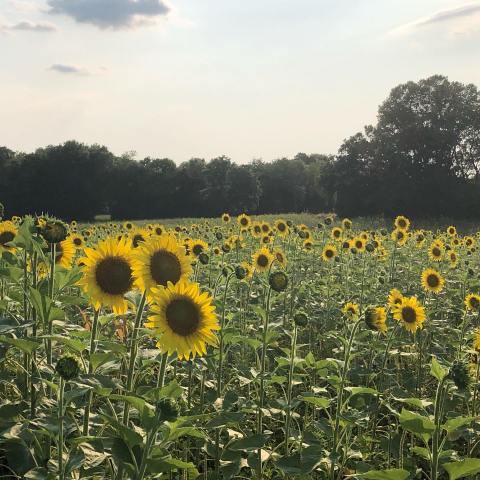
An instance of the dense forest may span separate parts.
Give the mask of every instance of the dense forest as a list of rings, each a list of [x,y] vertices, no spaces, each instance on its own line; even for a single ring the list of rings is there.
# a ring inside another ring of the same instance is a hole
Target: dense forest
[[[480,93],[476,86],[450,81],[445,77],[437,75],[417,82],[410,82],[396,86],[378,110],[377,124],[345,140],[336,156],[298,153],[293,159],[283,158],[268,162],[257,160],[239,166],[224,156],[205,161],[201,158],[194,158],[178,165],[168,158],[148,158],[138,161],[128,154],[116,156],[103,146],[82,144],[74,141],[39,149],[32,153],[15,152],[5,147],[0,147],[0,201],[5,207],[5,216],[47,212],[66,219],[88,220],[99,214],[109,214],[115,219],[126,219],[216,216],[225,211],[235,214],[245,211],[252,213],[309,212],[332,211],[345,216],[402,213],[413,217],[446,215],[461,218],[480,218]]]

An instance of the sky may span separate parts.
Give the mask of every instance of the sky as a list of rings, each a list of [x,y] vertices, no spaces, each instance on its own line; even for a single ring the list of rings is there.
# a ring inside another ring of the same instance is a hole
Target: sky
[[[397,84],[441,73],[456,81],[480,85],[480,1],[439,0],[0,0],[0,144],[19,151],[32,151],[36,148],[71,140],[105,145],[117,155],[134,150],[138,157],[168,157],[179,163],[193,157],[208,159],[224,154],[241,164],[258,157],[266,161],[299,153],[336,153],[343,140],[375,122],[378,107]]]

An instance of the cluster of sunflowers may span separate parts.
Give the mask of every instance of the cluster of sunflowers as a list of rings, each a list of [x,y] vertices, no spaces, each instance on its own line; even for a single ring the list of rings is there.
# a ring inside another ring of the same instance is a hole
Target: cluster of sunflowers
[[[207,219],[192,223],[168,221],[161,223],[114,222],[90,224],[66,223],[48,216],[17,218],[0,222],[0,314],[24,319],[23,340],[34,342],[37,353],[44,349],[50,389],[55,372],[66,382],[72,382],[81,371],[95,375],[94,359],[109,352],[98,353],[99,338],[105,340],[106,317],[125,327],[108,333],[129,352],[118,369],[118,378],[124,382],[125,409],[121,421],[124,429],[133,423],[126,404],[135,396],[150,400],[148,391],[160,392],[168,375],[184,386],[189,411],[192,416],[193,392],[198,387],[197,422],[204,415],[237,413],[220,409],[241,391],[245,397],[243,414],[256,416],[249,427],[258,442],[271,442],[268,456],[255,442],[242,453],[260,478],[268,478],[263,465],[269,461],[286,476],[296,469],[278,459],[279,448],[289,462],[305,448],[318,448],[316,434],[330,435],[326,454],[308,471],[294,465],[303,474],[324,468],[324,475],[338,479],[348,473],[353,461],[348,455],[347,440],[352,433],[342,415],[350,408],[343,391],[363,388],[361,395],[382,394],[398,399],[384,382],[387,370],[418,368],[416,386],[411,389],[407,380],[397,382],[404,398],[422,394],[424,350],[442,358],[459,390],[471,388],[465,401],[472,413],[480,411],[480,259],[477,248],[480,232],[458,233],[454,225],[442,230],[412,230],[409,218],[396,216],[392,228],[363,225],[360,229],[352,220],[331,214],[298,217],[299,221],[223,213],[219,219]],[[238,461],[216,429],[209,446],[194,456],[188,445],[182,454],[186,459],[205,458],[204,473],[214,468],[218,475],[223,466]],[[40,316],[42,305],[67,311],[82,341],[89,338],[88,356],[78,347],[70,357],[51,343],[64,340],[73,330],[62,326],[49,312]],[[85,400],[82,435],[87,440],[96,427],[90,415],[96,404],[91,391]],[[39,402],[33,380],[37,372],[28,354],[22,368],[30,375],[31,388],[23,400],[31,398],[31,416]],[[159,356],[154,368],[137,352],[155,346]],[[374,437],[386,427],[378,425],[376,414],[366,421]],[[357,374],[349,379],[351,362],[366,370],[362,385]],[[143,366],[155,380],[137,387]],[[285,421],[279,442],[277,411],[281,409]],[[14,336],[0,336],[0,343],[18,345]],[[126,466],[119,463],[116,478],[123,478]],[[195,368],[201,368],[201,379],[195,388]],[[210,406],[204,397],[209,388],[213,391]],[[307,417],[311,427],[308,433],[302,426]],[[321,466],[324,456],[329,456],[327,469]],[[240,434],[225,430],[237,442]],[[155,438],[144,441],[152,450]],[[332,359],[337,354],[343,358],[337,365]],[[446,339],[456,338],[450,347]],[[141,478],[139,466],[134,478]]]

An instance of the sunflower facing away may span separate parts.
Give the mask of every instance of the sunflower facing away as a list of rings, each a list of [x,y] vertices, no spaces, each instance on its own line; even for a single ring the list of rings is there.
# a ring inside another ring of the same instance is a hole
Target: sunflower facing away
[[[419,302],[416,297],[404,297],[401,303],[396,308],[393,315],[395,319],[401,322],[407,331],[415,333],[417,329],[421,329],[426,318],[424,307]]]
[[[112,308],[115,314],[123,314],[127,311],[128,305],[124,295],[132,289],[134,281],[130,242],[124,239],[118,241],[112,238],[108,238],[99,243],[95,249],[85,247],[85,256],[79,260],[83,265],[83,276],[79,284],[90,298],[92,304],[97,310],[102,306]]]
[[[9,221],[4,222],[0,222],[0,253],[3,249],[8,250],[13,252],[14,248],[6,245],[8,243],[14,240],[14,239],[17,234],[18,230],[14,223]]]
[[[421,282],[423,287],[425,291],[434,293],[438,293],[442,291],[445,281],[441,274],[435,270],[431,268],[426,268],[422,273],[421,278]]]
[[[253,254],[252,259],[252,263],[254,267],[255,271],[260,272],[266,271],[270,266],[270,265],[274,259],[273,255],[271,253],[267,248],[263,247]]]
[[[187,281],[192,271],[191,264],[185,252],[185,248],[179,244],[173,235],[165,235],[158,237],[151,237],[137,249],[133,252],[133,271],[139,288],[151,294],[151,289],[158,286],[166,287],[169,282],[175,284],[183,280]]]
[[[387,329],[386,322],[386,311],[384,307],[377,307],[373,308],[366,309],[365,316],[365,322],[368,328],[372,330],[378,331],[382,333],[386,333]]]
[[[212,298],[207,292],[201,293],[198,284],[182,281],[174,285],[169,282],[166,288],[153,288],[153,302],[151,306],[151,314],[144,326],[151,329],[159,336],[157,347],[170,355],[176,352],[180,360],[198,356],[206,355],[206,345],[216,345],[215,331],[219,329]]]

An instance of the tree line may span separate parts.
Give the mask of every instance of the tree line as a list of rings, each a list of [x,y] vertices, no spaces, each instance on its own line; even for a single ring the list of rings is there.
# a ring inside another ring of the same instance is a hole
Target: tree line
[[[224,155],[210,160],[194,158],[177,165],[169,158],[148,158],[137,161],[132,154],[116,156],[104,146],[83,144],[75,141],[39,149],[32,153],[15,152],[0,146],[0,202],[5,205],[6,215],[18,215],[47,212],[65,219],[91,220],[97,214],[109,214],[115,219],[127,219],[189,217],[215,217],[226,211],[236,214],[244,211],[259,214],[264,213],[333,211],[343,216],[394,215],[400,212],[413,217],[446,215],[461,218],[480,218],[480,93],[475,85],[449,81],[446,77],[438,75],[416,82],[410,82],[396,86],[378,110],[378,121],[343,142],[337,155],[308,154],[300,153],[293,158],[283,158],[268,162],[254,160],[247,164],[237,165]]]

